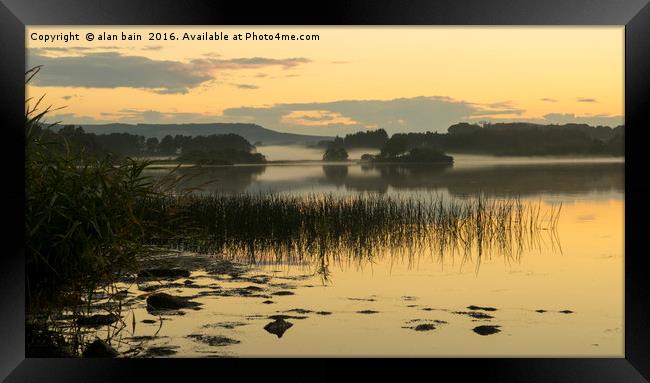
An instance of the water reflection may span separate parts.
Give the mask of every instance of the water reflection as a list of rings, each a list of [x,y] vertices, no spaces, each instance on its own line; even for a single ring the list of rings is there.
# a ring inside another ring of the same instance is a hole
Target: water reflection
[[[256,178],[263,174],[266,170],[266,166],[219,166],[215,167],[203,166],[197,166],[193,167],[183,167],[170,169],[166,168],[162,169],[149,169],[145,170],[144,175],[149,176],[155,179],[169,178],[171,182],[168,183],[174,182],[174,188],[178,190],[195,190],[199,192],[211,192],[218,191],[226,193],[238,193],[247,189]]]
[[[410,191],[431,191],[447,193],[452,196],[462,197],[480,194],[495,197],[507,197],[520,196],[524,197],[565,195],[574,196],[589,193],[609,193],[621,198],[624,190],[624,167],[622,163],[553,164],[505,165],[481,167],[414,165],[380,165],[362,164],[336,165],[305,163],[301,164],[183,168],[177,170],[177,175],[185,178],[176,186],[180,189],[200,187],[203,193],[221,192],[226,193],[258,192],[263,193],[274,192],[279,193],[288,192],[302,194],[314,192],[356,193],[361,192],[384,193]],[[146,170],[148,176],[161,177],[169,171],[164,169]]]

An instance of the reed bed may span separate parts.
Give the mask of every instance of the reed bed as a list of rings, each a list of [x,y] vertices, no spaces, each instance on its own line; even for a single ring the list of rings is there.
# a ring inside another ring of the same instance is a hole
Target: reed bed
[[[209,253],[219,253],[234,259],[251,262],[310,263],[325,269],[330,263],[353,262],[362,263],[375,260],[383,254],[390,253],[396,256],[411,257],[424,254],[432,254],[442,257],[446,254],[458,252],[467,257],[499,253],[509,258],[518,257],[524,249],[540,245],[538,234],[542,229],[555,233],[561,205],[553,206],[543,209],[541,203],[524,202],[519,199],[491,199],[481,196],[464,200],[447,200],[440,196],[418,197],[394,197],[375,194],[363,194],[351,196],[336,196],[328,194],[312,194],[301,196],[269,194],[206,195],[188,194],[144,199],[140,202],[150,215],[147,219],[157,223],[168,235],[149,238],[149,244],[182,250]]]

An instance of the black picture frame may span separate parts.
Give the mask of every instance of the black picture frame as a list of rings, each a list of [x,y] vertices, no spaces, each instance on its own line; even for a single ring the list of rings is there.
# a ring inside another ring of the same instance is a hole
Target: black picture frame
[[[10,382],[53,381],[111,381],[129,380],[139,373],[146,373],[146,379],[168,378],[219,379],[228,376],[250,379],[257,377],[328,377],[365,378],[393,371],[406,375],[415,371],[437,377],[446,375],[479,381],[518,382],[574,381],[587,382],[642,382],[650,379],[650,286],[645,275],[647,251],[630,249],[643,249],[641,242],[646,232],[643,222],[650,209],[644,147],[650,122],[650,7],[647,0],[573,0],[413,1],[343,1],[284,3],[277,2],[140,0],[66,0],[51,2],[32,0],[0,0],[0,38],[2,99],[0,109],[5,128],[2,155],[7,168],[3,190],[10,200],[4,211],[8,244],[0,261],[0,303],[3,313],[0,317],[0,378]],[[24,110],[25,25],[90,25],[94,24],[137,25],[245,24],[250,25],[355,25],[360,24],[383,25],[625,25],[625,123],[626,127],[625,198],[625,358],[541,358],[433,359],[401,360],[409,366],[394,368],[383,362],[361,360],[314,361],[266,360],[263,368],[246,368],[252,360],[177,359],[156,360],[26,359],[24,349],[24,184],[24,136],[22,129]],[[298,364],[309,369],[297,375],[294,369]]]

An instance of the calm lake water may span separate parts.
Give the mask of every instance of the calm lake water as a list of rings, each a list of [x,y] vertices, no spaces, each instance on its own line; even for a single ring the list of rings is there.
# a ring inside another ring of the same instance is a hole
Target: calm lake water
[[[175,255],[177,259],[197,260],[191,276],[192,285],[185,285],[186,277],[166,284],[158,290],[189,297],[202,304],[201,310],[183,310],[184,315],[151,315],[142,297],[149,285],[125,285],[131,298],[122,313],[126,327],[119,334],[121,352],[137,346],[153,355],[174,356],[592,356],[622,357],[624,352],[624,164],[622,159],[508,158],[456,155],[453,167],[413,166],[382,166],[309,162],[286,164],[178,169],[179,174],[192,176],[179,186],[190,187],[212,181],[202,192],[246,193],[337,194],[376,193],[424,198],[435,195],[451,200],[471,198],[481,194],[490,198],[520,197],[525,202],[541,203],[542,209],[563,204],[555,232],[541,231],[534,241],[523,246],[515,258],[492,253],[466,258],[450,253],[441,257],[433,252],[412,257],[379,249],[371,262],[341,259],[328,265],[330,275],[325,281],[316,271],[319,265],[266,263],[262,260],[246,267],[243,279],[206,272],[201,266],[212,258],[194,254]],[[286,314],[292,326],[280,337],[265,331],[270,315]],[[472,330],[479,326],[495,326],[500,332],[483,336]],[[285,160],[280,149],[272,147],[266,156],[271,160]],[[249,296],[223,293],[251,286]],[[159,177],[168,169],[149,169],[146,174]],[[497,310],[467,309],[473,305]],[[277,295],[280,290],[292,295]]]

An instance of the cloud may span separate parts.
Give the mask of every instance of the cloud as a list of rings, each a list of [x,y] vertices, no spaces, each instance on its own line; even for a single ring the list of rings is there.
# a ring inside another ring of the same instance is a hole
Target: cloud
[[[547,98],[540,98],[540,101],[549,102],[558,102],[558,100],[557,99]]]
[[[323,134],[327,135],[344,134],[363,129],[385,128],[389,133],[408,131],[434,131],[445,132],[448,127],[462,119],[473,116],[489,114],[513,114],[520,110],[511,108],[503,110],[456,100],[446,97],[435,96],[423,97],[401,98],[389,100],[345,100],[321,103],[306,103],[278,104],[266,107],[249,107],[231,108],[224,110],[223,115],[228,118],[241,121],[254,122],[271,129],[309,134]]]
[[[104,123],[104,121],[95,118],[91,116],[87,116],[70,113],[61,113],[59,114],[53,114],[44,119],[44,123],[53,123],[57,122],[63,125],[70,124],[78,125],[85,124],[93,124]]]
[[[571,114],[550,113],[540,118],[521,118],[525,110],[517,107],[510,101],[481,104],[464,101],[441,96],[422,96],[410,98],[400,98],[389,100],[344,100],[321,103],[303,103],[279,104],[263,107],[246,107],[225,109],[222,115],[230,120],[255,123],[274,130],[307,134],[342,135],[360,130],[383,128],[390,134],[401,132],[421,132],[428,131],[444,133],[450,125],[463,121],[474,122],[481,120],[496,122],[532,122],[544,124],[583,123],[594,125],[616,126],[623,123],[623,117],[602,115],[590,116],[578,116]]]
[[[259,86],[252,84],[233,84],[231,85],[238,87],[236,88],[245,89],[258,89],[259,87]]]
[[[277,66],[287,69],[310,62],[307,58],[290,58],[282,59],[258,57],[225,59],[209,58],[200,58],[185,62],[166,60],[156,60],[141,56],[127,55],[116,52],[92,52],[74,56],[62,56],[54,57],[43,54],[41,50],[29,50],[28,66],[43,65],[43,69],[34,80],[34,84],[42,86],[106,88],[128,87],[148,90],[161,94],[182,94],[214,78],[217,71],[236,70]]]
[[[618,115],[586,115],[580,116],[570,113],[549,113],[539,118],[486,118],[485,121],[494,123],[503,122],[527,122],[541,124],[553,124],[560,125],[569,123],[586,124],[593,126],[606,126],[613,127],[624,124],[624,116]],[[464,120],[468,122],[476,122],[476,120],[471,118]]]
[[[141,123],[198,123],[221,122],[236,122],[234,121],[226,121],[223,116],[212,114],[184,112],[166,112],[148,109],[122,109],[115,112],[100,112],[100,118],[79,115],[72,113],[58,114],[54,114],[48,117],[47,122],[61,121],[62,124],[75,124],[79,125],[90,124],[121,123],[130,123],[134,124]]]
[[[598,102],[595,99],[591,98],[585,98],[579,97],[581,98],[577,98],[578,103],[579,102],[592,103]]]
[[[560,124],[571,123],[583,123],[595,126],[608,126],[613,127],[624,124],[624,117],[619,115],[596,115],[576,116],[575,114],[565,113],[550,113],[543,116],[544,121],[548,123]]]

